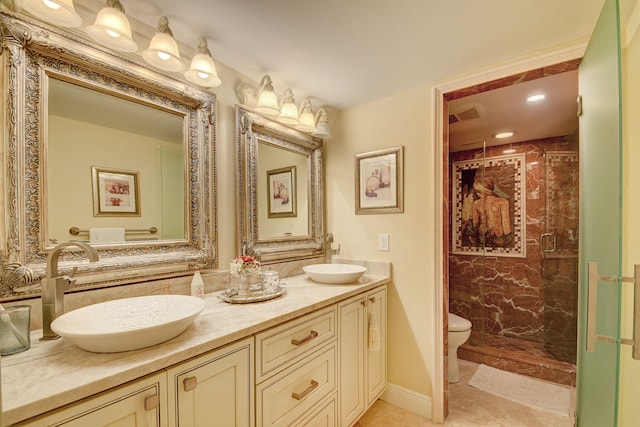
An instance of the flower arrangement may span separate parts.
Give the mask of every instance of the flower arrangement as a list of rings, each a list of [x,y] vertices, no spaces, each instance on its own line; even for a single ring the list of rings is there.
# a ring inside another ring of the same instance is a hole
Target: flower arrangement
[[[259,273],[261,264],[255,257],[251,256],[240,256],[234,259],[230,264],[230,268],[231,274],[235,277],[239,277],[242,275],[250,275]]]

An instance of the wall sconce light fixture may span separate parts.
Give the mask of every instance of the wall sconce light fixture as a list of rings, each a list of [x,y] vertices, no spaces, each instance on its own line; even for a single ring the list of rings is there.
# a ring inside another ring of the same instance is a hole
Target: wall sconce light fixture
[[[283,100],[279,115],[278,116],[278,120],[285,124],[296,125],[299,123],[299,115],[292,90],[289,88],[284,91]]]
[[[279,114],[280,110],[278,106],[278,100],[273,87],[271,79],[269,75],[264,75],[261,80],[258,95],[258,99],[255,109],[261,113],[273,116]]]
[[[322,107],[316,111],[316,131],[311,133],[312,135],[323,139],[331,139],[332,137],[330,130],[328,118],[326,111]]]
[[[178,47],[168,23],[168,19],[163,15],[159,20],[156,33],[152,39],[148,48],[142,52],[142,56],[145,61],[151,65],[162,70],[173,72],[178,72],[182,70],[183,66],[179,53]]]
[[[98,14],[94,24],[86,28],[86,32],[97,42],[116,50],[126,52],[135,52],[137,49],[137,44],[133,41],[130,24],[125,14],[124,8],[119,0],[107,0],[106,5]]]
[[[276,121],[319,138],[328,139],[332,137],[329,126],[328,116],[324,108],[320,108],[314,115],[310,100],[305,98],[298,111],[296,106],[292,90],[287,88],[282,97],[282,106],[278,109],[278,97],[273,88],[273,84],[269,75],[264,75],[261,80],[258,89],[247,82],[239,81],[235,88],[237,98],[240,103],[248,106],[256,111],[265,115],[273,116]]]
[[[185,72],[185,77],[191,82],[198,85],[206,87],[216,87],[220,85],[221,81],[217,74],[216,67],[209,49],[205,38],[201,38],[198,45],[195,56],[193,58],[189,70]]]
[[[34,16],[44,21],[57,25],[68,27],[77,27],[81,25],[82,19],[75,10],[73,0],[25,0],[23,6],[25,10]]]
[[[303,132],[307,132],[311,133],[316,131],[315,121],[315,117],[313,113],[310,101],[307,99],[305,99],[302,104],[300,108],[299,120],[299,124],[294,127],[299,130]]]

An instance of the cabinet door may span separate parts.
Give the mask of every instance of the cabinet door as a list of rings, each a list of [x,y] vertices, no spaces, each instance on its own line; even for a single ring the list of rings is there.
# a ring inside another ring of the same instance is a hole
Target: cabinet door
[[[201,356],[170,369],[168,375],[170,383],[169,394],[169,411],[170,425],[175,426],[204,427],[217,427],[254,426],[253,389],[253,339],[251,338]]]
[[[45,426],[86,427],[166,427],[167,423],[165,399],[166,399],[166,376],[163,372],[84,400],[40,417],[16,425],[21,426],[37,427]]]
[[[348,426],[357,420],[365,410],[365,379],[364,375],[365,369],[364,363],[365,353],[365,308],[366,302],[364,295],[360,295],[339,304],[339,348],[340,353],[339,360],[339,381],[340,415],[341,425]]]
[[[386,390],[387,382],[386,351],[386,315],[387,311],[386,306],[387,299],[386,286],[370,291],[366,296],[367,322],[366,370],[367,369],[366,383],[367,399],[367,408]]]

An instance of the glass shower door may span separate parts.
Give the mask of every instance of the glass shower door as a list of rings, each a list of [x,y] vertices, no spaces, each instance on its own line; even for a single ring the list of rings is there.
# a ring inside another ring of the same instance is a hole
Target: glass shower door
[[[545,227],[539,241],[542,258],[542,275],[544,290],[544,349],[559,361],[575,364],[577,351],[577,319],[579,219],[579,151],[560,151],[546,150],[545,155]]]
[[[580,122],[580,180],[581,184],[580,205],[580,247],[577,394],[577,420],[580,427],[616,426],[617,422],[618,378],[620,328],[619,321],[620,291],[616,284],[595,279],[597,290],[591,289],[591,296],[588,291],[589,266],[597,266],[596,275],[621,276],[621,192],[620,47],[617,0],[606,0],[601,14],[580,67],[579,76],[579,91],[582,102]],[[595,335],[611,337],[611,341],[589,341],[587,332],[590,327],[595,327]]]

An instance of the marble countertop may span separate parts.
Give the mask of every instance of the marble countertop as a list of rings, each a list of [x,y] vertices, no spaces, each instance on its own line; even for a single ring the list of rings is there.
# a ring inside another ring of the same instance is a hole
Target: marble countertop
[[[119,353],[99,354],[85,351],[62,339],[54,341],[38,341],[42,334],[41,330],[33,331],[31,338],[31,349],[18,354],[2,357],[2,425],[9,425],[73,402],[102,391],[129,382],[281,323],[389,282],[391,277],[386,272],[382,274],[365,274],[356,285],[326,285],[313,282],[305,275],[283,278],[287,285],[287,292],[283,297],[259,303],[249,304],[227,304],[218,297],[219,292],[205,294],[206,308],[188,329],[179,336],[159,345],[143,349]]]

